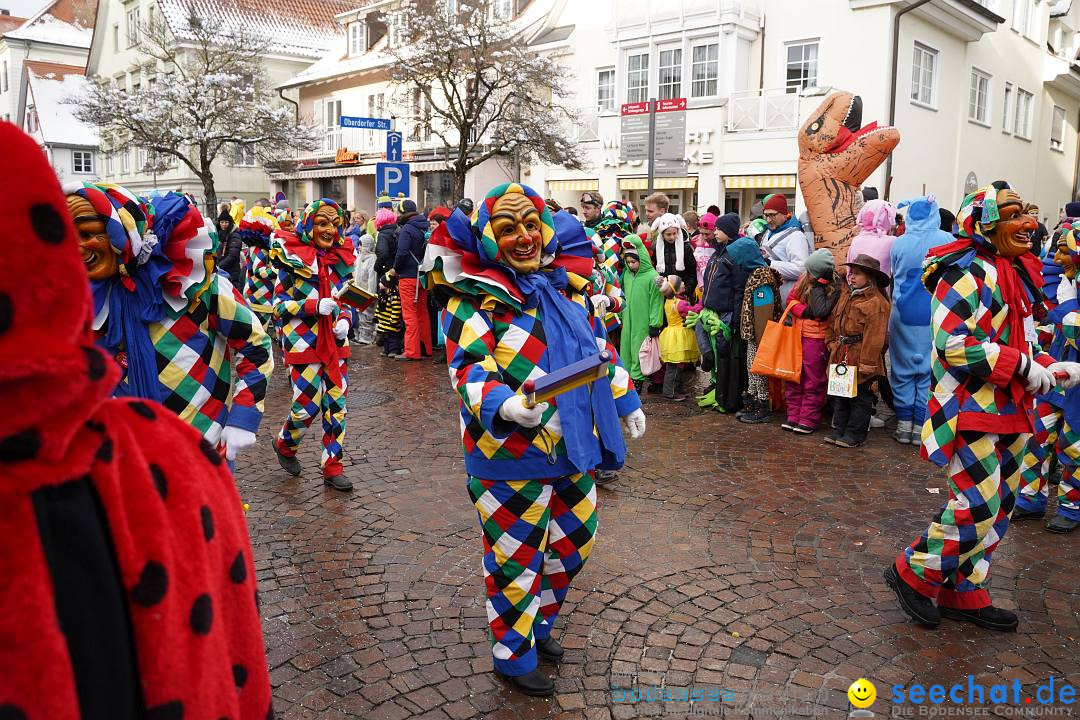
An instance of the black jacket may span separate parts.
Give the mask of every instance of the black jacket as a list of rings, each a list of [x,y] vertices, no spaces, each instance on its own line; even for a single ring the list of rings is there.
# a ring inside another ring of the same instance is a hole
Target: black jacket
[[[235,231],[235,226],[231,217],[227,212],[223,211],[218,217],[218,238],[219,242],[218,257],[218,267],[220,271],[229,277],[230,281],[235,288],[241,289],[241,284],[243,277],[241,257],[242,241]],[[228,225],[226,231],[219,228],[222,220],[228,220]]]
[[[427,218],[420,214],[415,214],[401,217],[398,222],[399,230],[396,257],[394,261],[394,267],[399,278],[416,278],[418,273],[418,264],[422,262],[426,247],[426,240],[427,232],[430,226]]]
[[[716,312],[730,325],[733,319],[737,320],[736,314],[740,312],[746,283],[749,273],[734,263],[727,254],[726,245],[717,249],[710,259],[703,273],[703,289],[702,300],[703,306]]]
[[[376,256],[375,269],[377,278],[382,279],[386,272],[394,266],[398,243],[398,225],[390,224],[382,227],[377,233],[375,252]]]

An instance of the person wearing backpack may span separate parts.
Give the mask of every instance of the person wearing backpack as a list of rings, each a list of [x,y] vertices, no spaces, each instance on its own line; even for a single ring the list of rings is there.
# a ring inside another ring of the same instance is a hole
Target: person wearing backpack
[[[399,229],[396,257],[394,263],[394,272],[399,282],[398,286],[405,325],[405,352],[401,359],[416,361],[431,354],[431,338],[430,321],[427,309],[427,291],[418,283],[417,268],[425,254],[429,221],[424,215],[417,212],[417,206],[413,200],[407,199],[400,203],[400,215],[397,222]]]

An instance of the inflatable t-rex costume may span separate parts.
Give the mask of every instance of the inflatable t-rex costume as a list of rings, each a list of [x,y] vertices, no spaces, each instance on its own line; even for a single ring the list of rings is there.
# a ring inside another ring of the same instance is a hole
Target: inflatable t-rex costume
[[[877,127],[876,121],[861,128],[862,102],[860,97],[847,92],[838,92],[830,95],[801,127],[798,136],[799,151],[798,179],[816,237],[816,247],[830,249],[838,265],[844,263],[851,240],[858,231],[856,220],[862,201],[860,186],[898,144],[901,135],[894,127]]]

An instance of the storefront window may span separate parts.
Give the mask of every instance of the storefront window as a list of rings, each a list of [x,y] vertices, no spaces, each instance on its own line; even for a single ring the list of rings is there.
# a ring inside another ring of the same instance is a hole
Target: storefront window
[[[320,180],[319,186],[320,188],[320,197],[332,199],[340,205],[344,205],[345,195],[343,178],[326,178]]]
[[[446,172],[433,172],[423,174],[423,196],[422,209],[428,209],[438,206],[444,206],[452,209],[459,198],[453,198],[453,174]]]

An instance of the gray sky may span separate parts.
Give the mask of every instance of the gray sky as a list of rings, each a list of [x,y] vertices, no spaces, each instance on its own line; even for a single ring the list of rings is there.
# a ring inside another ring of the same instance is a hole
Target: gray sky
[[[45,0],[0,0],[0,9],[5,9],[9,11],[9,14],[24,17],[31,15],[45,4]]]

